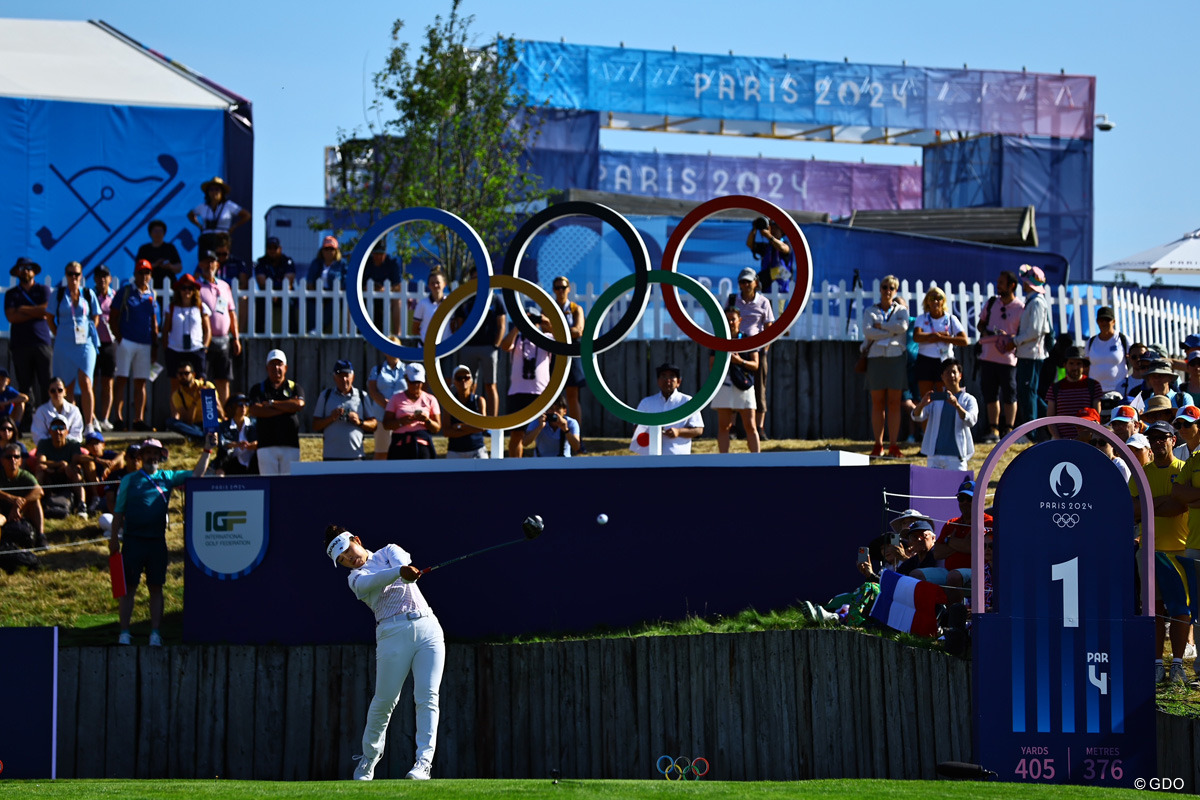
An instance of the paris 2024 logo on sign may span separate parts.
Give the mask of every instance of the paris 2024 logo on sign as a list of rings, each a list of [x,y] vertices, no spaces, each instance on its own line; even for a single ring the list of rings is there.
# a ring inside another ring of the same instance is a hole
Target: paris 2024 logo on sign
[[[1063,461],[1054,466],[1049,473],[1049,483],[1051,491],[1056,499],[1052,500],[1048,499],[1041,502],[1040,507],[1053,511],[1052,520],[1059,528],[1073,528],[1081,522],[1080,514],[1071,512],[1091,510],[1091,503],[1078,500],[1083,487],[1083,475],[1078,466],[1071,462]]]

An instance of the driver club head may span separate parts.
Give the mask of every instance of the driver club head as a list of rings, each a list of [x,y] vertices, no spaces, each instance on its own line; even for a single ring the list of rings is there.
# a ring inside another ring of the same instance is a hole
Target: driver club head
[[[542,519],[539,515],[532,515],[525,518],[522,527],[524,534],[526,540],[532,540],[540,536],[544,529],[544,523]]]

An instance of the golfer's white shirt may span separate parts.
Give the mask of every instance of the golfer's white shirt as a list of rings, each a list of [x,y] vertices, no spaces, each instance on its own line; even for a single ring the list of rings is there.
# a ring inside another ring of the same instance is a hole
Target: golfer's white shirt
[[[668,398],[664,398],[660,391],[641,400],[636,410],[640,412],[659,412],[674,410],[693,398],[677,390]],[[673,455],[690,454],[692,446],[692,439],[684,437],[670,438],[662,436],[662,455]],[[683,420],[664,427],[703,428],[703,419],[698,411]],[[635,430],[629,449],[638,454],[646,454],[650,451],[637,443],[637,435],[648,429],[640,424]]]
[[[355,595],[374,611],[377,623],[396,615],[416,611],[431,613],[430,607],[415,583],[407,583],[400,578],[400,568],[412,562],[411,555],[394,544],[388,544],[384,548],[370,553],[366,562],[362,567],[351,571],[348,579],[349,585]]]

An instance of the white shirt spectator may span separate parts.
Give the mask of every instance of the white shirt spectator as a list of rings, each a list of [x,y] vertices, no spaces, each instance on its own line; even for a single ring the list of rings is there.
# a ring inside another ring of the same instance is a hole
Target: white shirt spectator
[[[637,411],[655,413],[676,409],[693,398],[677,390],[668,398],[664,398],[661,391],[643,399],[637,407]],[[662,436],[662,455],[676,455],[691,454],[692,439],[685,437],[671,437]],[[703,428],[703,420],[699,411],[668,427]],[[629,449],[635,453],[644,455],[649,453],[649,448],[639,445],[637,441],[639,434],[649,431],[646,426],[637,425]]]
[[[442,301],[434,301],[428,295],[420,299],[414,311],[414,317],[418,320],[420,325],[418,337],[421,343],[424,343],[429,325],[435,312]]]
[[[954,336],[964,333],[965,329],[961,322],[954,314],[944,313],[941,317],[935,318],[927,311],[917,316],[914,323],[914,330],[924,333],[944,333]],[[934,358],[940,362],[954,356],[954,346],[946,342],[930,342],[917,345],[919,355]]]
[[[205,232],[229,231],[234,221],[242,211],[242,207],[231,200],[225,200],[214,209],[210,207],[206,202],[192,209]]]
[[[52,402],[48,402],[37,408],[31,423],[31,440],[34,446],[43,439],[49,438],[49,426],[52,420],[59,417],[64,418],[67,423],[68,440],[83,441],[83,423],[81,413],[76,405],[64,400],[62,410],[55,409]]]
[[[1124,393],[1127,376],[1127,341],[1120,332],[1114,331],[1113,336],[1105,342],[1099,335],[1091,336],[1086,345],[1086,350],[1090,363],[1088,370],[1088,376],[1098,381],[1105,392],[1117,390]]]

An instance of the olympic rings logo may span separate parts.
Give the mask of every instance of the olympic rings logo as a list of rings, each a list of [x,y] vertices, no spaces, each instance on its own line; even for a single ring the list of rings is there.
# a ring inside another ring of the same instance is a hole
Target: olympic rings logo
[[[1072,528],[1079,523],[1081,517],[1077,514],[1069,514],[1055,513],[1051,519],[1059,528]]]
[[[388,215],[373,225],[359,240],[352,255],[346,281],[352,293],[348,305],[354,323],[367,342],[384,353],[405,361],[424,361],[428,389],[453,416],[474,427],[501,431],[521,427],[539,417],[563,391],[568,377],[569,358],[579,358],[589,386],[601,405],[620,419],[638,425],[665,427],[709,405],[726,378],[731,353],[760,349],[786,333],[797,320],[812,290],[812,258],[806,238],[786,211],[765,199],[738,195],[709,200],[689,212],[670,235],[659,270],[653,270],[642,235],[625,216],[599,203],[569,202],[549,207],[531,217],[517,232],[506,254],[503,274],[494,274],[490,258],[479,234],[462,218],[439,208],[409,208]],[[777,319],[757,334],[741,339],[732,338],[720,303],[702,283],[677,271],[680,252],[693,230],[710,217],[730,209],[750,209],[777,222],[791,244],[795,262],[795,290]],[[391,341],[373,324],[360,277],[374,246],[396,228],[415,222],[441,224],[463,239],[474,262],[478,278],[460,284],[433,312],[423,347],[406,347]],[[640,412],[613,395],[600,372],[596,357],[617,344],[640,323],[649,302],[651,283],[662,285],[664,304],[674,323],[694,342],[717,353],[707,379],[690,401],[668,412]],[[515,413],[483,416],[461,404],[447,385],[438,362],[463,348],[484,324],[495,288],[501,290],[504,308],[526,340],[557,356],[547,387],[531,405]],[[621,236],[632,256],[634,271],[606,288],[586,316],[582,338],[573,343],[564,311],[540,285],[517,276],[521,261],[532,238],[557,219],[587,215],[608,224]],[[680,288],[695,298],[709,319],[714,333],[708,333],[691,319],[678,298]],[[526,317],[518,293],[535,302],[550,321],[552,336],[548,336]],[[460,327],[443,340],[442,335],[453,312],[467,300],[480,295],[484,302],[475,302]],[[634,297],[623,315],[603,334],[596,338],[613,304],[631,289]]]
[[[663,755],[658,758],[656,765],[657,770],[669,781],[676,780],[698,780],[709,773],[709,762],[703,757],[696,757],[692,759],[682,756],[674,758],[668,755]]]

